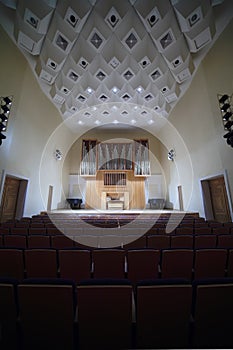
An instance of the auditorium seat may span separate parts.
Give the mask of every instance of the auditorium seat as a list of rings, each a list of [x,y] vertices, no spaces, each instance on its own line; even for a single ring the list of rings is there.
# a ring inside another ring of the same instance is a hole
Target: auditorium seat
[[[39,228],[37,227],[29,227],[28,231],[29,235],[46,235],[47,233],[46,228],[44,227]]]
[[[109,235],[103,234],[103,235],[99,237],[99,248],[121,248],[123,245],[123,236],[119,234],[118,235],[116,234]]]
[[[0,234],[2,235],[6,235],[10,234],[10,228],[8,227],[4,227],[0,226]]]
[[[20,324],[22,332],[23,350],[39,350],[43,349],[70,350],[74,350],[74,333],[73,329],[74,323],[75,301],[75,285],[70,281],[66,281],[61,279],[45,280],[38,279],[32,280],[29,279],[18,285],[19,315]]]
[[[4,245],[3,235],[0,234],[0,247],[3,247]]]
[[[217,247],[220,248],[224,248],[228,249],[233,248],[233,234],[224,234],[222,235],[218,235],[217,238]]]
[[[53,226],[51,227],[47,225],[46,224],[47,234],[50,236],[61,235],[62,233],[58,228]]]
[[[194,249],[209,248],[216,248],[217,240],[217,236],[213,234],[203,235],[204,234],[200,235],[195,235],[194,238]]]
[[[192,278],[193,258],[193,250],[191,249],[172,249],[168,250],[163,250],[162,253],[161,274],[161,278],[183,278],[189,280],[193,279]]]
[[[60,277],[65,279],[69,279],[73,280],[76,284],[85,279],[87,279],[91,278],[91,254],[90,250],[82,250],[76,249],[78,250],[59,250],[58,252],[59,266]]]
[[[28,235],[28,228],[26,227],[14,227],[10,229],[10,233],[15,235],[19,234],[17,235]]]
[[[6,277],[13,278],[19,281],[23,280],[24,276],[24,268],[23,251],[19,249],[9,249],[3,248],[5,249],[0,249],[0,277]]]
[[[51,246],[50,242],[50,238],[49,236],[41,235],[30,235],[32,236],[28,236],[27,241],[28,239],[28,247],[29,249],[36,248],[50,248]]]
[[[228,234],[230,233],[230,229],[231,228],[222,226],[220,227],[216,227],[212,228],[212,233],[216,235],[224,234]]]
[[[194,312],[194,333],[193,348],[224,349],[233,348],[233,339],[232,335],[233,331],[233,279],[223,278],[223,279],[195,281],[194,286],[195,295]]]
[[[183,234],[179,235],[172,235],[171,238],[171,248],[188,248],[193,249],[193,235],[186,235]]]
[[[228,254],[227,270],[227,276],[229,277],[233,277],[233,249],[229,249]]]
[[[130,349],[132,345],[132,286],[129,281],[125,280],[96,280],[90,280],[85,283],[81,283],[77,288],[78,308],[78,329],[79,349]]]
[[[0,278],[0,331],[1,329],[0,338],[0,350],[18,350],[19,348],[18,326],[17,323],[18,316],[17,311],[18,308],[16,296],[17,280],[8,278]]]
[[[4,246],[7,248],[11,248],[26,249],[27,247],[27,236],[25,235],[17,235],[9,234],[4,236]]]
[[[128,235],[123,236],[123,248],[126,249],[147,248],[147,239],[146,235],[140,236],[138,234],[134,235],[136,236],[132,235],[126,236]],[[127,243],[128,242],[130,243]]]
[[[116,278],[121,279],[125,277],[125,252],[124,250],[116,249],[94,249],[92,250],[93,272],[93,277],[96,278]]]
[[[99,236],[95,235],[76,235],[78,236],[73,236],[74,244],[75,247],[87,249],[95,249],[99,247]]]
[[[56,250],[48,249],[28,249],[24,251],[25,262],[25,266],[26,274],[27,278],[56,278],[57,276],[57,259]]]
[[[154,279],[159,277],[159,270],[160,254],[160,250],[148,249],[139,249],[135,250],[128,250],[126,254],[127,254],[127,277],[134,286],[141,280],[146,279]]]
[[[166,249],[170,248],[170,235],[165,235],[166,234],[162,235],[148,235],[147,238],[147,248],[157,249],[159,250]]]
[[[136,294],[136,347],[144,349],[164,349],[189,348],[190,322],[192,299],[192,285],[186,281],[177,279],[173,280],[162,280],[147,281],[138,283]]]
[[[227,250],[225,249],[216,249],[212,248],[212,249],[200,249],[195,250],[194,269],[194,279],[216,278],[220,278],[225,276],[226,271],[227,255]]]
[[[73,239],[64,235],[54,235],[56,236],[51,236],[51,248],[56,249],[61,249],[70,248],[74,247],[74,243]]]
[[[176,228],[176,234],[179,235],[192,235],[194,230],[193,231],[193,226],[192,224],[189,226],[181,226]]]
[[[195,226],[194,229],[194,234],[198,235],[205,234],[205,235],[207,234],[211,234],[212,232],[212,228],[207,225],[206,226],[198,227],[200,226]]]

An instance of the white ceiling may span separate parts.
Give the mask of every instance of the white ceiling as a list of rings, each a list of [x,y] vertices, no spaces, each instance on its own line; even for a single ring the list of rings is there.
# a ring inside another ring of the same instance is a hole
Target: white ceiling
[[[28,60],[41,88],[58,109],[63,119],[67,121],[69,117],[77,124],[97,126],[112,122],[115,127],[125,124],[142,127],[153,124],[157,114],[167,118],[171,110],[188,87],[201,61],[211,46],[233,16],[233,0],[227,0],[109,0],[36,0],[0,0],[0,19],[3,27]]]

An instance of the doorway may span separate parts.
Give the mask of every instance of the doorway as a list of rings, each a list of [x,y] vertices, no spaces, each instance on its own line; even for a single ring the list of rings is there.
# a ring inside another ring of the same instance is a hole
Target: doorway
[[[0,209],[0,222],[5,222],[9,220],[19,219],[23,216],[25,201],[26,194],[28,182],[28,180],[18,178],[10,175],[6,175],[3,188],[1,204]]]
[[[224,175],[220,175],[215,177],[203,180],[201,180],[201,184],[203,197],[204,208],[207,221],[208,220],[215,220],[219,222],[228,222],[232,221],[231,217],[230,204],[229,196],[227,192],[226,183]]]

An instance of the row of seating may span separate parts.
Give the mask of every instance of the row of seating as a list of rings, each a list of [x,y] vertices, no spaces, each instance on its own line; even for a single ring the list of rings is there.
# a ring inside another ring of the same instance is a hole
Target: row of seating
[[[135,227],[130,227],[112,228],[108,227],[98,228],[75,226],[63,226],[59,229],[53,225],[53,227],[43,227],[45,226],[37,227],[6,227],[4,226],[0,227],[0,234],[7,234],[40,235],[60,235],[64,233],[68,235],[87,234],[93,234],[107,231],[111,232],[118,231],[119,234],[126,234],[138,233],[142,232],[147,234],[145,235],[168,234],[178,235],[183,234],[197,235],[204,234],[233,234],[233,227],[203,227],[197,227],[187,226],[174,228],[171,232],[167,232],[167,228],[159,228],[155,227],[149,228],[138,225]]]
[[[97,248],[111,248],[120,247],[125,249],[144,248],[164,249],[175,248],[188,248],[192,249],[209,248],[227,248],[225,249],[233,248],[233,234],[207,235],[146,235],[141,236],[135,235],[95,235],[81,235],[73,236],[57,235],[53,236],[41,235],[30,235],[32,236],[11,234],[9,235],[0,235],[0,247],[25,249],[30,248],[51,248],[56,249],[78,247],[83,248],[85,247],[90,249]]]
[[[79,283],[82,279],[97,278],[128,278],[134,284],[143,279],[166,278],[184,278],[190,280],[204,278],[214,278],[233,277],[233,249],[229,250],[223,249],[202,249],[198,250],[186,249],[180,249],[162,250],[162,253],[158,250],[148,249],[130,250],[126,251],[118,249],[100,249],[94,250],[74,249],[70,250],[34,249],[21,250],[17,249],[0,249],[0,277],[10,277],[15,278],[20,281],[26,278],[65,278],[72,279],[75,283]]]
[[[205,280],[197,280],[192,283],[182,280],[159,280],[143,281],[137,284],[134,295],[132,284],[127,280],[88,280],[76,286],[68,280],[49,280],[27,279],[18,284],[15,280],[0,280],[0,316],[1,332],[0,345],[2,350],[38,350],[43,348],[60,350],[109,349],[208,348],[233,348],[232,327],[233,305],[232,301],[233,289],[233,279]]]

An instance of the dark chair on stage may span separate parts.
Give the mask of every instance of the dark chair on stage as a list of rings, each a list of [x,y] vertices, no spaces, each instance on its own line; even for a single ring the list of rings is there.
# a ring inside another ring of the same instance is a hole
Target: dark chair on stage
[[[164,209],[165,205],[165,199],[159,198],[152,198],[148,200],[149,206],[150,204],[150,209]]]
[[[65,200],[69,203],[72,210],[76,209],[80,209],[81,208],[82,200],[83,199],[77,198],[68,198]]]

